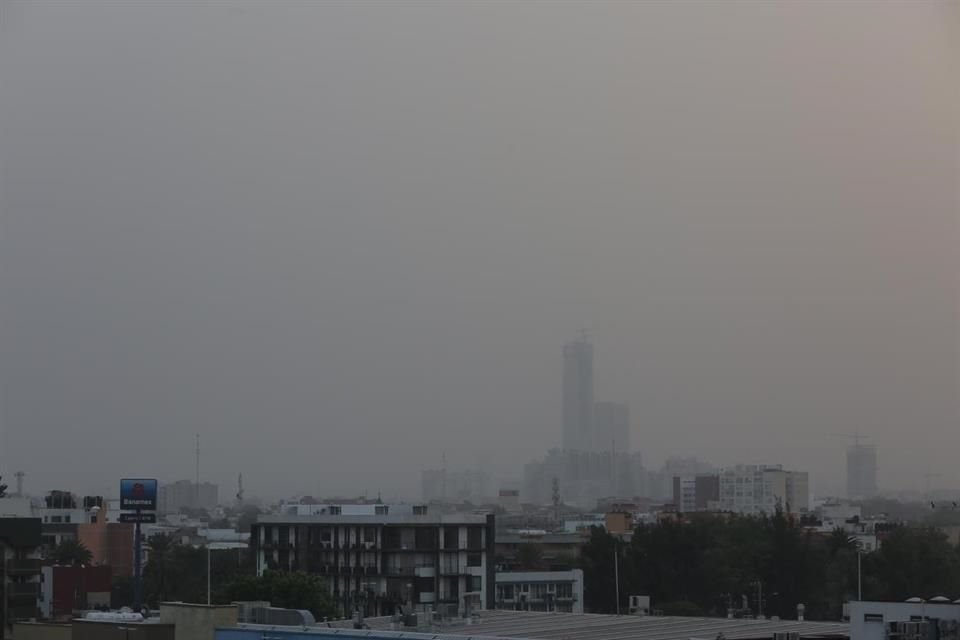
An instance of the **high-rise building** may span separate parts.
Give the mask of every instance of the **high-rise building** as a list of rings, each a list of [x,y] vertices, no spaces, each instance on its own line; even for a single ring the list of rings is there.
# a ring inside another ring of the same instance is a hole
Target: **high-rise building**
[[[876,475],[877,467],[877,454],[875,446],[856,443],[847,448],[847,496],[851,499],[862,499],[876,496],[878,492]]]
[[[192,508],[211,509],[217,506],[219,501],[218,494],[218,485],[212,483],[204,482],[199,485],[189,480],[182,480],[171,483],[161,485],[158,492],[159,511],[163,514],[169,514],[178,513],[183,507]]]
[[[629,407],[625,404],[610,402],[596,402],[594,406],[593,428],[594,436],[593,451],[604,452],[626,453],[630,451],[630,428]]]
[[[570,451],[591,451],[593,447],[593,424],[594,402],[593,367],[593,346],[585,335],[572,342],[565,344],[563,348],[563,393],[562,397],[563,449]]]

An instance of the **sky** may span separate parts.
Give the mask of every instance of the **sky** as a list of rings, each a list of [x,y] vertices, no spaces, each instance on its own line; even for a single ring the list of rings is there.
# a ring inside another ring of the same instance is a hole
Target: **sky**
[[[696,455],[717,464],[776,463],[811,471],[815,491],[840,487],[846,433],[860,432],[879,447],[881,487],[921,488],[925,472],[941,473],[934,486],[959,487],[958,272],[960,181],[960,2],[927,0],[879,2],[303,2],[4,1],[0,8],[0,475],[24,470],[28,492],[59,488],[115,494],[120,476],[192,478],[196,433],[201,434],[202,476],[232,493],[239,472],[250,495],[332,494],[416,497],[422,468],[479,466],[518,479],[523,463],[560,443],[561,347],[585,327],[596,345],[596,397],[630,404],[633,444],[652,468],[671,455]]]

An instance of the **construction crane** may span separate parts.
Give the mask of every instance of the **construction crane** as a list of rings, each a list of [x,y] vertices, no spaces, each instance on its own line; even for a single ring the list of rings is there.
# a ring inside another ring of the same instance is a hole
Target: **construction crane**
[[[853,440],[853,447],[861,447],[861,440],[866,440],[870,437],[861,435],[859,431],[857,431],[853,433],[834,433],[829,435],[833,437],[844,437]]]

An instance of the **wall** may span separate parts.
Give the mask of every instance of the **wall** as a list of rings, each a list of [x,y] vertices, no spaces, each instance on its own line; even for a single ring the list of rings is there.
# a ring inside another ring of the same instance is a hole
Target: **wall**
[[[12,640],[72,640],[72,628],[70,624],[25,623],[14,623],[12,631]]]
[[[126,640],[135,635],[137,640],[176,640],[175,631],[173,625],[149,623],[124,623],[108,621],[103,622],[97,621],[75,620],[72,625],[72,640]]]
[[[105,512],[101,511],[98,515],[95,523],[85,523],[77,526],[77,537],[80,542],[91,551],[94,564],[105,565],[112,567],[114,577],[128,577],[133,575],[133,555],[134,525],[125,523],[107,522]]]
[[[212,640],[214,636],[214,630],[219,627],[231,627],[236,625],[238,621],[238,609],[236,605],[207,605],[183,603],[160,603],[160,621],[165,624],[169,623],[176,626],[176,635],[175,640]]]

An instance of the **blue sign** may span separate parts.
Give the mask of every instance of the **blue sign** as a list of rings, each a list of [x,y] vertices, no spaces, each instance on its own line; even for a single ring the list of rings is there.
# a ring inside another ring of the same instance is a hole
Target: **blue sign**
[[[121,510],[132,510],[155,511],[157,507],[157,479],[122,479],[121,482],[120,492]]]

